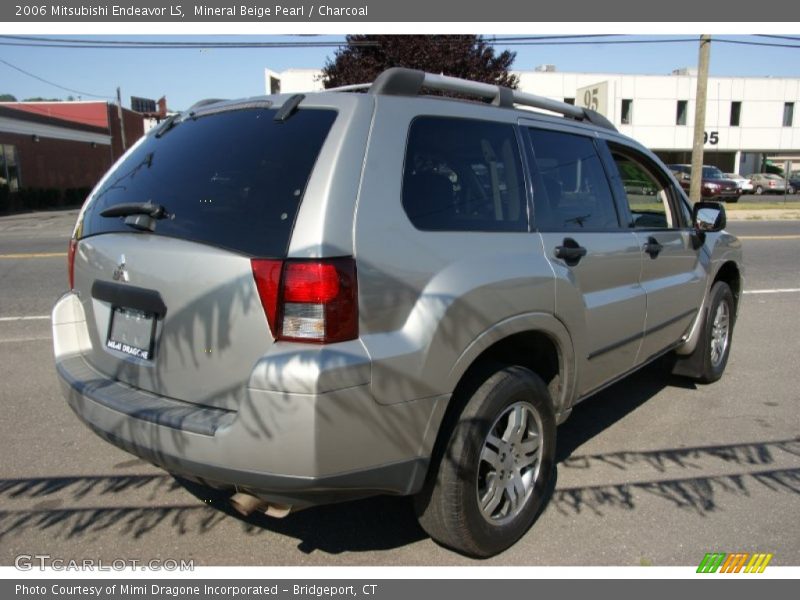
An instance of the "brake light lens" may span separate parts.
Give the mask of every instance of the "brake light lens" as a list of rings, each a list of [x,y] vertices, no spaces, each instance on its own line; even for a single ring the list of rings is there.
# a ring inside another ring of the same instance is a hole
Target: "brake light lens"
[[[74,267],[75,255],[77,247],[78,240],[75,238],[71,238],[69,242],[68,251],[68,275],[69,289],[72,290],[74,289]]]
[[[251,263],[253,273],[260,299],[274,339],[278,339],[277,322],[277,310],[280,280],[283,261],[279,260],[253,259]]]
[[[331,343],[355,339],[358,335],[357,282],[355,261],[352,257],[314,260],[286,260],[252,259],[252,268],[257,287],[274,339],[279,340],[321,343]]]
[[[309,263],[303,262],[292,262],[287,264],[284,285],[284,298],[285,302],[318,304],[329,302],[337,297],[340,291],[339,276],[335,265],[330,263],[314,262]]]

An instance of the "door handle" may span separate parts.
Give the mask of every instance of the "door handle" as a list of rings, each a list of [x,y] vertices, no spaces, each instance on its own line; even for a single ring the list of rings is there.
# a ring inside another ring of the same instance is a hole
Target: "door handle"
[[[581,258],[587,254],[587,248],[580,246],[573,238],[565,238],[560,246],[555,247],[555,255],[556,257],[564,260],[568,266],[572,266],[577,265]]]
[[[651,236],[647,239],[647,243],[643,247],[644,251],[650,255],[651,259],[655,259],[663,249],[663,245],[660,244],[655,237]]]

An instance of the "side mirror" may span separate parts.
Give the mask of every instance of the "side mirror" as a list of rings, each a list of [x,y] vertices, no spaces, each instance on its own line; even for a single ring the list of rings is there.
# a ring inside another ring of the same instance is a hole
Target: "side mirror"
[[[724,205],[717,202],[707,202],[702,201],[695,203],[692,209],[692,224],[694,228],[694,232],[692,236],[692,245],[695,250],[699,249],[705,242],[707,232],[717,232],[723,230],[726,225],[726,215]]]
[[[705,202],[701,201],[694,204],[692,211],[692,224],[696,231],[701,232],[717,232],[723,230],[726,226],[726,212],[723,204],[716,202]]]

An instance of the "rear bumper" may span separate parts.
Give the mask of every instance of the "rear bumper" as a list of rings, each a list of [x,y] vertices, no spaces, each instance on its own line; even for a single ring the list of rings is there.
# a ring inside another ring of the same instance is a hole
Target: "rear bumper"
[[[103,439],[166,470],[216,487],[244,490],[268,500],[299,507],[383,493],[412,495],[422,487],[436,431],[448,397],[430,398],[388,406],[375,403],[366,384],[324,392],[301,393],[243,387],[241,402],[235,411],[199,405],[153,394],[111,379],[96,370],[79,350],[83,328],[75,304],[67,311],[56,305],[53,327],[57,370],[63,393],[75,414]],[[79,317],[70,322],[63,321],[64,312]],[[58,304],[74,302],[66,295]]]

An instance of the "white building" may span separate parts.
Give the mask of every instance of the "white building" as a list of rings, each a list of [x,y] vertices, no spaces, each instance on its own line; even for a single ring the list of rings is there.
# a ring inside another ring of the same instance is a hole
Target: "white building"
[[[696,72],[692,69],[679,69],[668,75],[639,75],[559,72],[550,64],[531,71],[517,71],[522,91],[594,108],[611,120],[621,132],[634,138],[653,150],[667,163],[690,163],[691,157],[696,89]],[[709,77],[706,125],[705,163],[719,166],[723,171],[747,174],[762,171],[767,159],[777,166],[793,158],[795,171],[800,165],[800,118],[796,114],[800,109],[800,78],[746,77]],[[320,71],[313,69],[290,69],[281,73],[266,70],[266,93],[317,91],[323,88]]]

